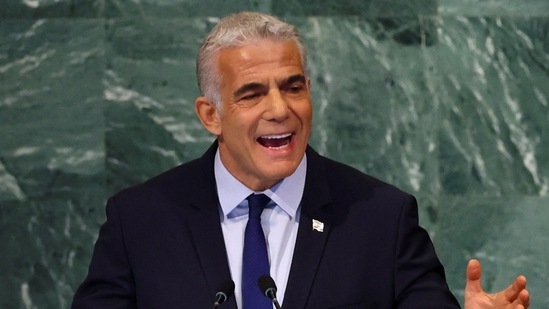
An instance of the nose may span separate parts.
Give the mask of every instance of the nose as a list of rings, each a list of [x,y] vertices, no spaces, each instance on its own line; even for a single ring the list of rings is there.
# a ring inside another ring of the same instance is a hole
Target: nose
[[[267,106],[265,111],[264,116],[267,120],[271,120],[275,121],[280,122],[288,118],[290,114],[290,110],[289,105],[286,99],[279,89],[271,89],[269,92],[268,99],[266,100]]]

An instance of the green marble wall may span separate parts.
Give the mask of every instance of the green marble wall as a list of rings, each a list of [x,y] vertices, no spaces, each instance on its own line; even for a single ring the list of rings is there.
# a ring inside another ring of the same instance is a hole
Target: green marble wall
[[[212,140],[194,117],[193,102],[197,92],[194,74],[194,58],[200,41],[220,16],[239,10],[257,10],[278,15],[298,25],[310,48],[315,118],[312,143],[322,154],[346,162],[419,196],[422,224],[428,228],[446,268],[451,287],[460,300],[463,294],[465,262],[475,256],[484,263],[486,289],[500,290],[520,272],[528,276],[533,308],[549,308],[547,288],[549,273],[549,96],[549,0],[417,0],[364,0],[360,1],[306,0],[261,1],[243,0],[2,0],[0,7],[0,308],[67,308],[76,287],[85,274],[99,226],[104,219],[104,203],[108,195],[201,154]]]

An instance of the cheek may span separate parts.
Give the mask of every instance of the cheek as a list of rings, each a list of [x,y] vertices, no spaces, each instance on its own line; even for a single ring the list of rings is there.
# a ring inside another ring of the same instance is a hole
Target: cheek
[[[222,117],[222,121],[223,133],[226,137],[236,141],[245,142],[245,137],[249,136],[253,131],[254,127],[254,122],[253,118],[248,117],[242,113],[236,113],[229,116]]]
[[[310,104],[309,103],[307,104],[299,105],[296,109],[296,113],[302,121],[302,122],[309,123],[312,121],[312,109]]]

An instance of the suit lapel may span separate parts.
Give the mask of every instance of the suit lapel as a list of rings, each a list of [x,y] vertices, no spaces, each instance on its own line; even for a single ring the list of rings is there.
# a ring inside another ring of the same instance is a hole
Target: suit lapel
[[[193,199],[191,203],[196,210],[189,218],[189,224],[193,240],[196,247],[196,252],[209,288],[212,292],[212,300],[219,286],[225,281],[231,278],[223,235],[220,223],[219,206],[213,168],[214,157],[217,147],[217,143],[215,143],[197,162],[196,180],[192,188],[190,188],[189,194]],[[237,308],[235,299],[233,297],[223,304],[223,308]]]
[[[284,298],[283,307],[288,308],[305,308],[323,253],[326,241],[329,235],[331,227],[330,201],[330,197],[324,169],[320,161],[321,157],[315,152],[310,147],[307,151],[307,175],[304,193],[301,204],[301,215],[297,238],[288,281]]]
[[[220,285],[225,281],[231,279],[226,252],[225,245],[220,225],[218,213],[211,213],[208,211],[200,211],[190,218],[190,226],[196,248],[197,255],[202,267],[203,272],[209,287],[212,292],[212,299]],[[227,303],[223,305],[223,308],[236,308],[236,303],[233,296]],[[215,208],[217,211],[217,204]]]

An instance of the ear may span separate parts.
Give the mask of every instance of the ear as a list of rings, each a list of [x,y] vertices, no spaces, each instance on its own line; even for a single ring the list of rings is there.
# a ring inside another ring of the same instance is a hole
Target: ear
[[[195,110],[200,120],[203,125],[208,131],[214,135],[219,136],[221,133],[221,122],[219,112],[213,102],[210,101],[204,97],[200,95],[195,101]]]

